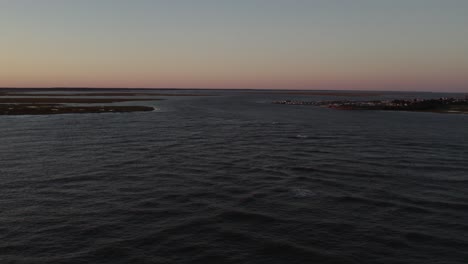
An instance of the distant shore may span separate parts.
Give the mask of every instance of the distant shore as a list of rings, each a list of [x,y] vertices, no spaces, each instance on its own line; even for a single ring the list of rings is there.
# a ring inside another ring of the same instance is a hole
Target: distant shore
[[[99,104],[99,103],[103,104],[123,102],[136,101],[151,101],[162,100],[164,99],[154,98],[139,99],[137,98],[56,98],[34,97],[9,97],[11,98],[0,97],[0,104],[65,104],[69,103],[80,104]]]
[[[468,114],[468,98],[463,99],[459,98],[441,98],[437,99],[433,99],[391,100],[354,101],[345,100],[337,101],[294,101],[290,100],[278,101],[274,101],[273,104],[296,105],[305,105],[322,106],[334,109],[343,110],[371,110],[394,111],[426,112],[464,114]]]
[[[153,107],[143,106],[70,106],[58,104],[0,104],[0,115],[45,115],[56,114],[79,113],[92,113],[121,112],[119,113],[128,112],[151,111],[155,110]]]
[[[26,92],[24,93],[19,92],[11,93],[0,92],[0,115],[45,115],[56,114],[79,113],[108,113],[113,112],[118,113],[148,111],[153,111],[155,108],[148,106],[126,106],[108,105],[112,103],[139,101],[148,101],[165,100],[158,98],[91,98],[90,95],[84,98],[76,97],[83,95],[63,94],[61,95],[55,94],[51,96],[47,94],[34,94]],[[92,96],[122,96],[121,92],[117,95],[112,93],[102,94]],[[81,104],[79,105],[71,105],[69,104]]]

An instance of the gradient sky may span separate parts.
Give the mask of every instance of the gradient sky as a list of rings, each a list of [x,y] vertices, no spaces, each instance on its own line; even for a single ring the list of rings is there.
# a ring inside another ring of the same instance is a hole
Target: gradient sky
[[[9,0],[0,0],[0,87],[135,87],[158,88],[256,88],[321,89],[399,90],[452,91],[468,92],[468,0],[229,0]]]

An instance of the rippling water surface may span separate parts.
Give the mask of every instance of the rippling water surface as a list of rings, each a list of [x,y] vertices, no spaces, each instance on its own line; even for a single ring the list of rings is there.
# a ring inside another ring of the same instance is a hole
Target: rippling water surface
[[[76,114],[41,116],[0,116],[0,263],[412,263],[468,263],[468,116],[426,113],[366,111],[343,111],[307,106],[273,105],[272,100],[291,99],[291,96],[243,92],[216,91],[217,97],[172,97],[165,101],[141,102],[137,104],[153,105],[159,109],[153,112],[114,114]],[[303,97],[308,100],[333,98]]]

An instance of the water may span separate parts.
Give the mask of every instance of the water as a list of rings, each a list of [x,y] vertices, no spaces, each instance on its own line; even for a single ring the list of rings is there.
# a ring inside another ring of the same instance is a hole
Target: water
[[[324,97],[307,97],[241,92],[217,91],[218,97],[172,97],[165,101],[137,102],[159,108],[156,112],[113,114],[75,114],[48,116],[0,116],[0,263],[412,263],[468,263],[468,116],[426,113],[365,111],[343,111],[307,106],[273,105],[270,101],[284,99],[331,99]]]

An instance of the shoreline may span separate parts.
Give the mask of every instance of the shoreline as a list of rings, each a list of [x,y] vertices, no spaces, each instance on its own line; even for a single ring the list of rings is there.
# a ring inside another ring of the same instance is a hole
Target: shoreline
[[[101,103],[105,104],[110,103],[129,102],[134,101],[159,101],[165,99],[155,98],[144,98],[146,99],[132,98],[48,98],[40,97],[42,98],[30,97],[26,97],[8,98],[0,97],[0,104],[65,104],[69,103],[84,104],[97,104]]]
[[[5,96],[5,93],[0,93],[0,115],[46,115],[59,114],[82,113],[121,113],[150,111],[154,111],[156,108],[149,106],[133,106],[111,105],[108,104],[116,103],[138,101],[155,101],[166,100],[159,98],[79,98],[72,95],[60,95],[63,96],[69,96],[65,98],[61,97],[46,97],[49,95],[44,95],[15,93],[15,96],[19,95],[27,97],[13,97]],[[69,105],[71,104],[83,104],[81,105]],[[112,94],[108,94],[108,96],[112,96]]]
[[[365,111],[393,111],[416,112],[425,112],[449,114],[468,114],[468,96],[464,99],[458,98],[420,99],[406,100],[401,99],[388,101],[389,100],[359,101],[351,101],[347,100],[337,101],[295,101],[289,100],[277,101],[273,101],[272,104],[295,105],[309,105],[323,107],[327,107],[332,109],[354,111],[358,110]]]
[[[71,106],[59,104],[0,104],[0,115],[46,115],[59,114],[82,113],[120,113],[149,111],[153,111],[156,109],[154,107],[144,106]]]

